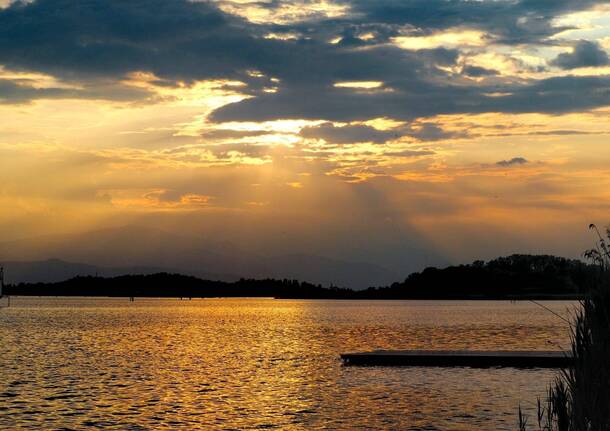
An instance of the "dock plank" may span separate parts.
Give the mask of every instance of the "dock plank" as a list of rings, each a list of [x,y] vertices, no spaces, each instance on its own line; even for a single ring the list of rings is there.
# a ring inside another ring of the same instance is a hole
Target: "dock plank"
[[[375,350],[377,351],[340,354],[345,365],[392,366],[458,367],[471,367],[478,368],[501,367],[528,368],[564,368],[569,366],[573,360],[571,352],[563,351],[489,351],[455,350]]]

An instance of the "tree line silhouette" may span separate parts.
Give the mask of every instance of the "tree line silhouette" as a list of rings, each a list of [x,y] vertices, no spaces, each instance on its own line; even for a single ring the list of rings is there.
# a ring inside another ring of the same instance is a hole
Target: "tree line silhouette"
[[[65,281],[53,283],[24,283],[6,286],[6,295],[50,296],[163,297],[201,298],[208,297],[265,297],[301,299],[514,299],[557,298],[577,298],[585,292],[599,270],[596,266],[587,264],[582,261],[547,255],[520,255],[516,254],[487,261],[476,261],[471,264],[452,266],[441,269],[432,267],[410,274],[404,281],[381,287],[373,287],[358,291],[331,285],[327,287],[317,284],[286,279],[241,279],[235,282],[212,281],[179,274],[161,273],[149,275],[128,275],[109,278],[86,276],[79,276]]]

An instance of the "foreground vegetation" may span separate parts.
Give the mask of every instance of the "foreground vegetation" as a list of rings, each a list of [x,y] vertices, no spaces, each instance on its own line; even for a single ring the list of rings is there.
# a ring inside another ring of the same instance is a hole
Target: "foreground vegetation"
[[[573,366],[565,370],[549,389],[548,397],[544,403],[538,401],[537,429],[547,431],[610,431],[610,246],[610,230],[606,230],[606,239],[600,235],[595,226],[591,226],[596,232],[599,238],[595,248],[586,252],[585,256],[595,264],[597,271],[591,287],[582,301],[582,308],[577,312],[572,328],[572,353],[575,359]],[[520,430],[528,430],[528,419],[519,411]]]
[[[597,274],[597,267],[579,261],[552,256],[513,255],[495,259],[488,262],[478,261],[468,265],[451,266],[443,269],[427,268],[421,272],[411,274],[404,281],[383,287],[374,287],[359,291],[331,286],[327,287],[294,280],[280,280],[268,279],[260,280],[244,279],[234,282],[211,281],[177,274],[130,275],[111,278],[93,277],[79,277],[56,283],[19,284],[7,288],[7,294],[18,295],[85,296],[214,297],[267,297],[290,298],[359,299],[550,299],[577,298]]]

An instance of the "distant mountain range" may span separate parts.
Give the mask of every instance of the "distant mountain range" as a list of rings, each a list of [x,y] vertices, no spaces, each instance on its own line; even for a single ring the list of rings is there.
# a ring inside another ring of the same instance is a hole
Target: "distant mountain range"
[[[305,280],[315,284],[343,286],[358,289],[388,284],[403,277],[385,268],[369,263],[344,261],[307,254],[294,254],[274,256],[261,256],[243,251],[229,243],[209,242],[202,238],[181,236],[158,230],[133,226],[63,236],[50,236],[0,243],[0,264],[5,267],[7,283],[34,282],[56,282],[77,276],[96,275],[107,277],[129,274],[151,274],[161,272],[180,273],[210,280],[234,281],[240,278],[283,278]]]
[[[177,273],[181,271],[168,268],[140,266],[124,267],[107,267],[78,263],[69,262],[58,259],[49,259],[41,261],[5,261],[0,264],[5,268],[5,281],[7,284],[28,283],[50,283],[57,282],[80,276],[116,277],[117,276],[135,274],[146,275],[164,272]],[[198,277],[211,280],[233,281],[237,278],[233,276],[201,272],[189,274]]]
[[[389,286],[355,290],[337,287],[326,287],[296,280],[244,279],[233,282],[206,280],[187,275],[164,273],[110,277],[93,276],[77,277],[54,283],[41,283],[10,285],[6,287],[6,295],[62,296],[161,297],[199,298],[208,297],[266,297],[300,299],[485,299],[493,300],[542,299],[578,299],[600,280],[600,268],[580,261],[545,255],[511,255],[486,262],[478,261],[468,265],[453,266],[441,269],[430,267],[421,272],[411,274],[402,282],[396,282]]]

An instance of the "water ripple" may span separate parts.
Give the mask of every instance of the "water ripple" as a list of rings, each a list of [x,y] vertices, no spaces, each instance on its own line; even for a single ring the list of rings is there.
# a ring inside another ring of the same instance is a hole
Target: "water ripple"
[[[530,303],[471,301],[446,302],[424,301],[278,301],[261,299],[177,300],[140,300],[130,303],[125,299],[13,298],[13,307],[0,310],[0,429],[23,430],[55,429],[160,430],[236,430],[251,429],[314,430],[318,429],[507,430],[515,428],[518,404],[532,412],[537,395],[543,395],[555,372],[546,370],[343,367],[337,357],[341,352],[376,349],[543,349],[568,345],[568,332],[564,323]],[[547,305],[566,315],[571,303],[556,302]]]

